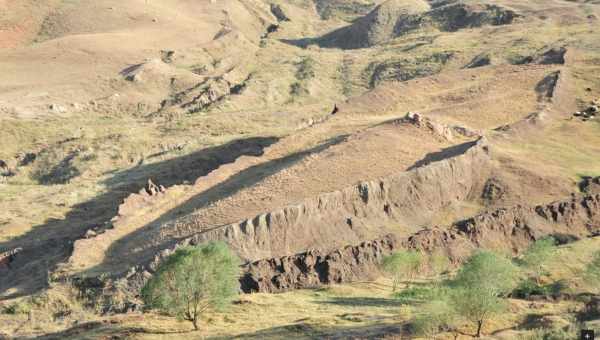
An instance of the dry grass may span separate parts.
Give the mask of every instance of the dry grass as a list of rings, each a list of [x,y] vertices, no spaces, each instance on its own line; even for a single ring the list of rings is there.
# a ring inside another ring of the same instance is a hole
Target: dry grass
[[[283,338],[314,339],[332,336],[339,337],[375,335],[392,337],[399,334],[401,327],[419,312],[419,304],[402,304],[394,298],[391,289],[391,281],[384,277],[375,281],[331,286],[312,290],[299,290],[278,294],[257,294],[243,295],[225,312],[208,314],[202,319],[201,331],[193,332],[191,323],[151,313],[143,314],[130,314],[102,318],[88,314],[80,321],[100,321],[88,327],[73,328],[68,332],[55,334],[63,338],[89,339],[112,335],[127,336],[138,339],[230,338],[251,339],[279,339]],[[503,339],[528,334],[528,330],[536,327],[539,318],[544,317],[568,324],[576,312],[582,308],[582,303],[570,300],[557,302],[547,301],[535,302],[511,299],[508,313],[497,316],[485,327],[486,334],[494,333],[496,338]],[[583,285],[580,277],[581,271],[591,256],[600,246],[600,239],[595,238],[580,241],[559,247],[556,257],[545,267],[550,273],[546,280],[567,280],[569,290],[573,293],[587,292],[591,287]],[[23,324],[18,334],[31,334],[50,333],[69,327],[69,323],[42,323],[32,326],[25,322],[27,315],[4,315],[0,319],[11,325]],[[49,294],[56,300],[64,299],[65,292],[51,290]],[[414,280],[413,285],[426,285],[430,278]],[[466,334],[472,333],[473,329],[466,325],[460,330]],[[3,330],[11,332],[11,326]]]

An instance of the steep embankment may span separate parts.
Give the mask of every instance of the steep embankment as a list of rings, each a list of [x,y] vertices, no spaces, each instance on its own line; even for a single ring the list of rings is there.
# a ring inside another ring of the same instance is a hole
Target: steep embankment
[[[596,195],[574,196],[570,199],[554,202],[546,205],[530,206],[518,206],[500,209],[482,214],[456,223],[446,230],[436,228],[424,230],[409,238],[404,243],[405,247],[419,250],[430,251],[437,248],[445,250],[451,259],[457,262],[463,260],[473,249],[482,248],[497,250],[509,250],[514,253],[523,249],[533,241],[547,235],[554,235],[557,239],[566,241],[589,236],[597,235],[600,230],[600,195]]]
[[[392,225],[403,224],[407,221],[417,221],[434,214],[440,209],[454,202],[466,200],[479,195],[491,168],[489,148],[485,140],[463,144],[450,148],[445,155],[437,155],[444,160],[436,162],[436,154],[423,162],[427,165],[376,180],[363,182],[345,189],[324,194],[246,220],[205,231],[184,240],[179,244],[195,244],[211,240],[225,240],[244,258],[250,260],[295,253],[308,248],[329,249],[340,246],[358,243],[372,235],[381,235],[389,231]],[[397,233],[407,232],[401,228],[395,227]]]
[[[454,224],[447,228],[433,228],[423,230],[401,241],[391,235],[375,240],[334,250],[329,253],[311,250],[295,255],[259,260],[244,267],[245,274],[240,281],[242,290],[246,292],[277,292],[291,289],[306,288],[325,284],[347,282],[367,279],[378,273],[378,265],[382,257],[398,249],[412,249],[429,253],[442,251],[455,263],[463,262],[475,249],[482,248],[515,254],[524,249],[532,242],[548,235],[552,235],[562,242],[600,234],[600,195],[595,195],[579,196],[545,205],[533,206],[518,206],[487,212]]]

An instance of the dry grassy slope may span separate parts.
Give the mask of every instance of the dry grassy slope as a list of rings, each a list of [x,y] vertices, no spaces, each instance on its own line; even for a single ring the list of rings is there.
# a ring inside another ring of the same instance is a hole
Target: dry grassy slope
[[[307,1],[278,0],[292,21],[279,23],[281,28],[260,43],[259,38],[268,24],[275,22],[263,1],[157,1],[120,3],[113,1],[62,1],[28,12],[35,17],[20,42],[32,41],[45,19],[44,42],[0,51],[3,80],[0,90],[0,129],[8,135],[0,140],[0,159],[12,161],[18,152],[37,152],[39,159],[2,184],[0,203],[1,248],[24,245],[38,256],[30,264],[24,256],[11,282],[0,280],[3,296],[44,286],[48,267],[65,260],[72,250],[67,246],[90,228],[102,224],[114,216],[119,202],[131,192],[137,192],[145,179],[159,175],[170,184],[183,184],[163,174],[177,168],[177,158],[198,149],[249,136],[286,135],[307,123],[300,120],[326,116],[333,103],[364,93],[372,83],[372,67],[392,65],[386,74],[401,77],[405,69],[422,72],[422,61],[437,55],[452,55],[448,61],[427,66],[441,75],[383,87],[340,106],[342,112],[328,123],[294,134],[275,146],[269,155],[214,174],[214,182],[170,193],[163,208],[135,218],[101,240],[97,255],[80,257],[82,268],[89,268],[105,259],[102,250],[117,250],[115,254],[143,251],[147,242],[143,227],[155,231],[155,243],[189,235],[208,225],[235,222],[324,191],[345,187],[358,181],[402,170],[429,152],[448,145],[405,130],[382,130],[379,137],[375,127],[309,157],[304,151],[411,110],[427,112],[446,122],[485,130],[520,120],[545,101],[534,88],[555,66],[509,66],[529,56],[537,56],[552,47],[565,45],[579,54],[568,67],[574,75],[574,94],[581,105],[600,94],[600,84],[594,76],[600,67],[597,35],[599,11],[597,5],[560,1],[503,0],[498,3],[518,11],[527,18],[509,25],[441,32],[433,28],[419,30],[372,48],[353,51],[321,48],[309,42],[347,24],[338,18],[322,21]],[[598,123],[556,120],[522,134],[493,140],[499,175],[515,193],[514,201],[546,201],[573,190],[579,175],[598,173]],[[206,79],[222,76],[235,84],[251,75],[245,90],[194,116],[176,111],[154,113],[161,101]],[[67,169],[75,168],[82,173],[56,185],[42,184],[34,174],[63,164],[72,152],[78,153]],[[118,73],[126,67],[160,57],[163,49],[176,50],[172,63],[152,62],[141,82],[128,82]],[[199,211],[197,226],[165,224],[216,199],[223,198]],[[474,56],[489,52],[493,67],[461,70]],[[477,204],[441,213],[444,224],[481,208]],[[0,1],[14,11],[5,23],[18,17],[31,2]],[[307,57],[314,59],[313,77],[299,76],[299,63]],[[272,187],[294,195],[288,200],[267,191]],[[399,151],[393,158],[383,152],[382,146]],[[366,136],[374,142],[363,147],[359,136]],[[96,14],[107,20],[79,20]],[[290,93],[295,83],[307,92]],[[359,151],[369,156],[363,159],[351,153]],[[382,163],[381,169],[372,166],[373,159]],[[126,246],[131,239],[138,248],[131,249]],[[236,190],[233,199],[221,197]],[[51,102],[63,106],[49,110]],[[150,257],[154,254],[151,248],[143,255]],[[304,174],[311,182],[302,183]]]
[[[332,286],[320,289],[298,290],[277,294],[251,294],[240,297],[242,303],[234,304],[225,313],[210,313],[202,319],[204,327],[198,332],[180,334],[176,332],[192,330],[189,323],[154,314],[139,315],[135,314],[109,316],[101,318],[89,317],[86,321],[98,323],[79,323],[65,332],[62,325],[47,321],[52,337],[66,339],[97,338],[112,336],[139,339],[187,338],[191,337],[253,339],[273,339],[290,338],[299,339],[365,337],[396,339],[401,327],[420,311],[418,304],[400,304],[391,297],[391,281],[382,277],[374,282],[361,282]],[[494,317],[484,330],[485,334],[494,334],[491,339],[515,339],[536,327],[536,319],[556,320],[558,326],[563,325],[574,310],[582,309],[582,303],[574,301],[527,301],[512,299],[508,303],[510,312]],[[600,239],[593,238],[561,246],[555,259],[547,267],[549,273],[548,280],[564,280],[574,293],[585,292],[594,288],[585,284],[576,273],[582,270],[600,244]],[[27,319],[26,315],[4,316],[3,321],[13,329]],[[29,336],[42,334],[40,330],[26,328],[21,333]],[[452,339],[451,334],[441,334],[437,337]],[[418,280],[414,284],[421,284],[430,279]],[[464,332],[473,332],[471,328],[465,327]],[[598,327],[592,323],[587,327]],[[303,316],[297,316],[300,309]]]
[[[210,3],[206,1],[195,2],[187,1],[168,2],[162,1],[134,1],[133,2],[106,1],[63,2],[44,20],[47,24],[39,33],[51,40],[21,48],[1,51],[2,68],[6,70],[2,90],[3,106],[13,107],[17,114],[44,114],[44,107],[34,106],[51,101],[65,105],[75,101],[84,106],[89,100],[102,98],[124,90],[115,82],[119,72],[128,66],[142,61],[146,58],[160,58],[160,50],[182,50],[199,47],[212,41],[219,32],[226,29],[243,34],[242,40],[247,39],[256,42],[268,22],[275,20],[264,6],[258,2],[245,3],[237,1]],[[20,99],[25,95],[30,99],[25,107]],[[135,96],[130,102],[137,103]],[[68,107],[67,111],[74,111],[72,107]],[[127,96],[126,88],[122,96]],[[119,99],[127,102],[127,97]],[[228,51],[233,53],[235,48]]]

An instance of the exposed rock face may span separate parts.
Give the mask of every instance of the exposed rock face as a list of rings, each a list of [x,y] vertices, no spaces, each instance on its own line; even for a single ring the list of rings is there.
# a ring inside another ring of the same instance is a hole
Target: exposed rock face
[[[521,206],[500,209],[482,214],[456,223],[446,230],[442,230],[438,228],[424,230],[408,238],[404,243],[404,247],[428,252],[436,248],[444,249],[454,262],[459,262],[473,250],[479,248],[498,250],[510,250],[515,254],[528,246],[531,242],[548,235],[557,235],[579,238],[597,235],[600,231],[600,194],[583,196],[575,196],[570,199],[533,207]]]
[[[589,177],[584,177],[582,181],[579,183],[579,187],[581,191],[587,194],[596,194],[600,193],[600,176],[596,177],[591,177],[587,176]]]
[[[157,185],[153,183],[151,179],[149,179],[146,187],[141,189],[139,193],[135,194],[135,193],[126,198],[123,203],[119,206],[118,211],[119,216],[125,216],[138,210],[143,206],[152,204],[152,197],[163,193],[166,189],[161,185]]]
[[[373,88],[383,81],[404,81],[429,76],[440,72],[445,64],[453,57],[453,52],[439,52],[431,55],[419,58],[413,59],[385,60],[387,61],[371,63],[365,72],[372,74],[368,85]]]
[[[591,319],[596,318],[600,315],[600,296],[593,296],[585,305],[584,313],[584,317],[587,319]]]
[[[480,27],[486,25],[504,25],[511,24],[518,15],[515,11],[495,5],[488,4],[482,5],[474,5],[462,3],[455,3],[436,8],[427,14],[423,21],[430,21],[432,25],[444,31],[456,31],[465,28]],[[407,30],[412,28],[406,27]]]
[[[559,48],[554,48],[548,51],[543,54],[539,61],[540,64],[565,64],[565,57],[567,50],[564,46]]]
[[[486,183],[483,190],[482,198],[489,203],[497,202],[502,199],[505,195],[507,190],[507,186],[498,179],[496,178],[490,178]]]
[[[565,64],[565,56],[568,50],[564,47],[557,48],[553,48],[545,52],[536,58],[535,62],[539,64]]]
[[[480,195],[483,185],[491,170],[491,162],[490,150],[484,138],[477,142],[467,143],[448,152],[447,158],[424,160],[427,165],[374,181],[363,182],[343,190],[327,193],[304,201],[297,205],[289,206],[257,216],[251,219],[202,232],[180,242],[182,245],[197,244],[213,240],[224,240],[243,258],[250,261],[294,254],[310,248],[329,250],[352,244],[357,244],[366,239],[372,239],[390,232],[384,225],[400,223],[418,225],[426,222],[423,218],[434,214],[440,209],[454,202],[468,199]],[[186,222],[193,226],[194,220]]]
[[[388,235],[381,239],[364,242],[357,246],[348,246],[326,254],[317,250],[311,250],[297,255],[261,260],[244,266],[245,275],[240,279],[241,288],[245,293],[258,292],[277,292],[290,289],[305,288],[325,284],[347,282],[372,278],[378,271],[378,264],[384,256],[388,255],[399,245],[394,235]]]
[[[326,20],[335,17],[348,21],[352,21],[358,16],[362,16],[368,14],[373,8],[375,6],[373,0],[311,0],[315,3],[315,8],[321,18]]]
[[[5,161],[1,160],[0,161],[0,177],[10,177],[14,175],[15,174],[14,172]]]
[[[482,214],[457,223],[446,229],[439,228],[425,229],[406,239],[401,243],[391,234],[380,239],[364,242],[357,246],[347,246],[328,253],[312,250],[295,255],[260,260],[244,266],[245,274],[240,281],[242,290],[247,293],[252,292],[277,292],[290,289],[307,288],[325,284],[347,282],[367,279],[378,273],[378,265],[383,257],[400,248],[416,249],[428,253],[441,249],[449,256],[453,263],[459,263],[466,259],[475,249],[481,248],[497,250],[510,250],[515,254],[528,247],[530,243],[547,235],[568,235],[575,238],[593,235],[600,231],[600,195],[577,198],[534,207],[516,206]]]

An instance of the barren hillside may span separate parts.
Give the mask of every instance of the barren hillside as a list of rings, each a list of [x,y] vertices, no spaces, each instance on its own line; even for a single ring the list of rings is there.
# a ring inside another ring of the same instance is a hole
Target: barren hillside
[[[415,250],[428,255],[440,252],[456,267],[480,248],[518,256],[532,243],[551,234],[586,244],[600,233],[600,189],[596,188],[600,171],[600,5],[596,1],[480,0],[98,0],[0,1],[0,306],[67,289],[95,299],[93,318],[103,318],[106,313],[141,312],[140,289],[169,255],[180,247],[223,240],[242,261],[239,291],[269,293],[369,280],[379,277],[380,258],[395,251]],[[79,336],[75,325],[89,316],[73,312],[49,329],[29,323],[17,328],[18,315],[0,326],[0,337]],[[342,334],[379,338],[390,335],[365,326],[365,330]],[[209,328],[197,334],[228,337],[235,334]],[[247,331],[260,337],[259,325]]]

